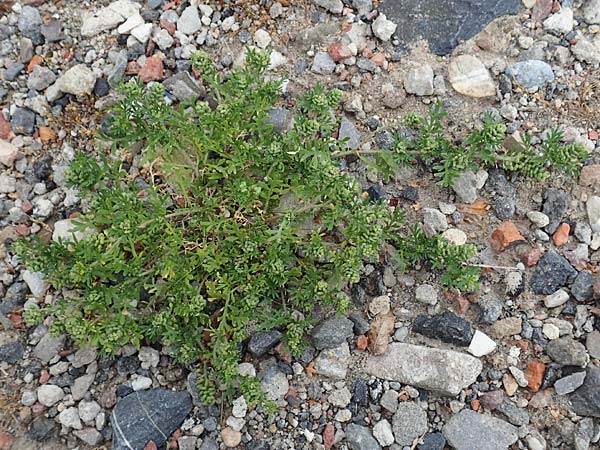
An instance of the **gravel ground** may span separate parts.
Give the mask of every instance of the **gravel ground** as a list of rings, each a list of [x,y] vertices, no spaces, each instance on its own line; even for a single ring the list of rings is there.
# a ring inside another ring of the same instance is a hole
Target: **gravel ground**
[[[600,213],[600,0],[525,0],[514,7],[518,13],[467,25],[481,31],[441,55],[430,52],[431,36],[408,36],[370,0],[149,1],[84,1],[80,2],[33,0],[0,4],[0,135],[0,450],[84,448],[213,450],[217,449],[464,450],[593,450],[600,446]],[[24,270],[9,246],[17,237],[38,234],[48,237],[82,206],[76,192],[65,187],[64,170],[76,150],[99,151],[95,135],[103,120],[103,108],[115,101],[115,85],[122,79],[138,76],[146,83],[164,83],[174,100],[201,95],[200,85],[190,71],[190,56],[200,48],[209,53],[224,72],[242,62],[244,47],[251,45],[272,50],[272,75],[286,80],[284,97],[274,115],[284,123],[287,109],[302,92],[318,83],[344,91],[341,137],[350,137],[350,145],[367,147],[385,143],[385,129],[407,112],[424,112],[438,99],[449,114],[449,131],[458,137],[479,124],[487,111],[504,121],[510,133],[529,132],[538,143],[552,126],[562,127],[565,142],[583,143],[590,155],[578,180],[558,173],[541,184],[496,170],[462,174],[451,189],[442,189],[422,166],[403,169],[388,183],[382,183],[359,162],[348,161],[348,170],[356,175],[366,189],[377,185],[385,198],[405,208],[409,219],[457,244],[472,243],[478,247],[477,263],[485,266],[479,292],[466,296],[444,290],[435,275],[424,269],[400,273],[388,264],[366,266],[361,283],[353,288],[354,311],[347,317],[325,317],[312,332],[306,357],[294,361],[281,349],[278,333],[252,335],[239,372],[258,376],[268,397],[281,407],[273,416],[248,408],[242,396],[229,406],[206,407],[198,402],[193,370],[174,364],[164,348],[124,348],[113,358],[99,356],[94,348],[76,348],[67,337],[47,334],[49,322],[30,328],[22,320],[23,311],[64,295],[46,285],[41,274]],[[372,351],[373,331],[384,326],[390,330],[377,355]],[[438,14],[425,18],[431,28],[451,9],[438,1]],[[398,11],[399,0],[386,0],[381,10]]]

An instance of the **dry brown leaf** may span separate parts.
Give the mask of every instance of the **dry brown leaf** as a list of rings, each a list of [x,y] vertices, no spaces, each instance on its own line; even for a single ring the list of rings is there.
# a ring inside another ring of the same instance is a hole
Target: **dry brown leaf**
[[[41,126],[40,128],[39,126],[39,136],[42,143],[47,144],[47,143],[56,141],[57,137],[56,133],[49,127],[45,126]]]
[[[316,368],[314,366],[314,362],[310,362],[305,368],[305,371],[308,377],[312,377],[316,375],[318,372]]]
[[[384,315],[378,315],[371,324],[371,328],[368,335],[369,341],[369,349],[372,354],[377,355],[385,354],[388,344],[388,339],[394,330],[395,317],[391,312]]]

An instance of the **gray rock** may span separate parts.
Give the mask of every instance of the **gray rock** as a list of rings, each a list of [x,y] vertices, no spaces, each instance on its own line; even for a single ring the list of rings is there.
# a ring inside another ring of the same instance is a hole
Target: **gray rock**
[[[13,132],[17,134],[25,134],[29,135],[33,134],[35,127],[35,122],[36,116],[34,112],[28,109],[24,108],[17,107],[14,112],[11,119],[11,124]]]
[[[312,338],[312,342],[316,349],[321,350],[337,347],[347,340],[349,337],[353,336],[353,322],[343,317],[334,317],[325,321],[314,327],[311,333]]]
[[[584,2],[583,9],[583,13],[585,21],[589,24],[600,24],[600,0],[589,0]]]
[[[366,15],[373,9],[373,5],[371,0],[352,0],[352,5],[357,11],[359,15]]]
[[[22,63],[18,62],[13,62],[4,72],[4,80],[7,81],[14,81],[19,75],[23,70],[26,66]]]
[[[219,446],[218,445],[212,438],[208,437],[207,438],[203,440],[202,444],[199,448],[199,450],[219,450]]]
[[[17,23],[18,28],[22,35],[29,38],[34,39],[36,38],[36,34],[40,33],[40,29],[42,24],[42,19],[39,11],[35,8],[27,5],[23,7]]]
[[[22,357],[25,349],[22,343],[18,341],[14,342],[11,342],[0,346],[0,361],[4,361],[10,364],[14,364],[19,361]]]
[[[446,216],[440,211],[434,208],[423,208],[423,221],[427,231],[432,231],[435,233],[440,233],[448,229],[448,224]]]
[[[86,394],[89,390],[95,378],[95,373],[90,373],[92,374],[87,374],[80,377],[76,378],[71,389],[73,400],[77,401],[82,399]]]
[[[595,330],[587,335],[586,344],[587,350],[592,358],[600,359],[600,331]]]
[[[550,15],[543,23],[544,29],[552,33],[559,35],[565,35],[573,30],[574,20],[573,22],[574,17],[573,10],[564,4],[559,11],[554,14]]]
[[[573,283],[571,287],[571,293],[576,300],[580,302],[584,302],[592,299],[594,292],[594,283],[595,279],[591,272],[587,270],[583,270],[577,274]]]
[[[82,429],[82,425],[78,410],[76,407],[69,407],[60,412],[58,419],[61,424],[66,427],[78,430]]]
[[[50,333],[46,333],[40,340],[36,346],[33,351],[33,356],[38,359],[45,363],[47,363],[58,354],[58,353],[63,347],[65,339],[65,335],[55,336],[51,335]]]
[[[72,433],[82,441],[88,445],[94,447],[98,446],[103,440],[102,434],[94,428],[89,427],[81,430],[76,430]]]
[[[125,72],[127,66],[128,60],[128,56],[127,51],[128,50],[124,49],[119,52],[113,67],[107,78],[108,83],[112,88],[117,87]]]
[[[449,54],[461,41],[469,39],[475,35],[494,19],[500,16],[518,13],[521,5],[520,0],[506,0],[502,1],[490,0],[482,0],[475,4],[458,0],[386,0],[378,9],[399,26],[396,33],[400,42],[407,47],[412,43],[422,38],[428,40],[431,51],[439,55]]]
[[[436,432],[431,433],[427,433],[423,438],[423,443],[417,446],[417,450],[443,450],[446,445],[446,440],[442,433]]]
[[[385,42],[389,41],[396,30],[398,26],[392,21],[388,20],[384,14],[379,14],[376,19],[372,24],[372,30],[374,35],[381,40]]]
[[[44,417],[39,417],[34,420],[28,432],[27,431],[28,436],[37,441],[42,442],[48,440],[52,435],[56,427],[54,420]]]
[[[332,349],[323,350],[315,360],[315,367],[319,375],[334,379],[345,379],[350,361],[350,354],[349,347],[347,342],[343,342],[340,346]]]
[[[569,204],[569,196],[567,192],[557,189],[548,189],[544,194],[543,213],[547,215],[551,222],[545,227],[545,231],[549,234],[553,234],[560,224],[561,220],[567,209]]]
[[[395,441],[400,445],[404,445],[408,446],[412,445],[415,440],[427,431],[428,427],[426,412],[417,403],[411,402],[401,402],[398,406],[393,418],[392,424]]]
[[[478,303],[479,309],[479,313],[478,320],[479,320],[487,324],[491,324],[495,322],[499,319],[502,314],[503,308],[503,302],[496,297],[490,294],[486,295],[484,294],[480,299]]]
[[[37,396],[38,400],[41,404],[45,406],[50,407],[57,403],[64,398],[65,394],[61,388],[55,385],[45,384],[37,388]]]
[[[96,80],[96,76],[93,71],[83,64],[79,64],[74,66],[64,73],[57,81],[57,87],[61,92],[71,94],[77,96],[90,95],[93,91]]]
[[[281,133],[287,130],[290,125],[290,115],[286,109],[281,107],[273,107],[268,111],[269,117],[267,123],[273,125],[273,131]]]
[[[91,363],[96,360],[97,354],[97,349],[94,347],[87,346],[76,351],[74,358],[72,362],[73,367],[80,368]]]
[[[135,392],[121,399],[116,405],[111,415],[111,420],[113,431],[113,437],[112,450],[143,450],[147,442],[151,440],[159,447],[163,445],[167,439],[181,424],[190,412],[192,408],[191,396],[186,392],[175,392],[162,389],[154,389]]]
[[[27,83],[28,88],[35,90],[40,91],[46,88],[52,84],[56,79],[56,75],[49,69],[40,65],[36,65],[33,69],[29,76]]]
[[[463,318],[449,311],[429,317],[422,315],[417,316],[413,323],[413,332],[435,339],[461,346],[469,346],[473,338],[474,332],[469,322]]]
[[[572,394],[569,397],[573,407],[573,411],[578,415],[600,418],[600,368],[595,365],[590,365],[586,371],[587,374],[583,385]]]
[[[43,23],[40,30],[45,39],[47,43],[51,43],[61,41],[65,37],[62,31],[62,25],[60,21],[53,19],[46,23]]]
[[[101,411],[101,406],[95,401],[91,401],[87,402],[85,401],[81,401],[78,406],[79,416],[83,422],[90,422],[94,420]]]
[[[282,333],[276,330],[271,330],[269,331],[261,331],[254,334],[251,337],[248,344],[248,350],[253,356],[258,358],[263,356],[280,342],[282,337]]]
[[[452,188],[458,197],[462,202],[472,204],[477,198],[477,178],[475,174],[471,171],[465,171],[460,173],[458,177],[454,179],[452,184]]]
[[[575,45],[571,47],[572,52],[578,60],[589,63],[594,65],[600,63],[600,46],[595,45],[594,43],[585,38],[581,38]]]
[[[188,6],[181,14],[177,22],[177,30],[184,34],[190,35],[195,33],[201,29],[202,24],[198,9],[196,6]]]
[[[554,387],[557,395],[565,395],[573,392],[581,386],[582,386],[586,378],[586,374],[585,370],[580,372],[576,372],[560,379],[555,382]]]
[[[348,445],[351,450],[381,450],[381,447],[372,434],[369,428],[351,423],[346,429],[345,437]]]
[[[336,64],[328,52],[324,51],[320,51],[315,54],[312,66],[311,67],[311,72],[323,75],[326,74],[331,74],[335,70]]]
[[[507,400],[497,406],[496,411],[500,413],[512,424],[516,426],[522,426],[526,425],[530,423],[530,418],[528,412],[524,409],[519,407],[511,401]]]
[[[472,410],[465,409],[456,415],[452,416],[443,429],[443,433],[449,444],[456,450],[506,450],[518,440],[517,428],[502,420],[494,417],[488,414],[480,414]]]
[[[338,136],[339,140],[348,139],[344,146],[348,149],[353,150],[359,147],[361,140],[361,135],[352,122],[344,116],[341,120]]]
[[[577,272],[569,263],[565,258],[554,252],[548,252],[541,257],[531,278],[531,288],[535,294],[551,295],[577,276]]]
[[[334,14],[341,14],[343,9],[343,4],[341,0],[313,0],[313,3],[321,7]]]
[[[44,274],[40,272],[32,272],[28,270],[24,270],[22,273],[23,280],[27,285],[32,295],[37,298],[41,298],[44,297],[48,289],[48,283],[44,279]]]
[[[555,362],[564,366],[575,366],[584,367],[589,360],[586,350],[584,345],[570,337],[567,336],[550,341],[546,347],[546,352]]]
[[[385,355],[368,357],[365,364],[366,373],[381,378],[402,383],[421,388],[438,392],[444,395],[456,396],[463,389],[475,382],[482,369],[482,364],[480,360],[469,355],[450,350],[430,348],[416,345],[401,343],[391,343]]]
[[[200,97],[204,97],[207,91],[198,85],[198,84],[191,76],[188,72],[180,72],[163,81],[163,85],[166,90],[173,94],[179,101],[194,100]]]
[[[277,368],[276,364],[270,364],[261,375],[261,386],[263,391],[268,399],[274,401],[278,401],[282,400],[289,389],[289,383],[285,374]]]
[[[434,88],[433,84],[434,76],[433,70],[429,64],[425,64],[409,69],[404,79],[404,87],[407,93],[419,96],[428,96],[434,94]]]
[[[516,85],[526,89],[538,88],[544,86],[546,83],[554,81],[555,76],[549,64],[539,60],[528,60],[518,62],[510,66],[506,70],[506,75],[513,81],[513,86]]]
[[[575,450],[590,450],[590,444],[594,437],[598,435],[598,431],[595,430],[594,423],[593,419],[589,418],[585,418],[578,423],[576,431],[574,436],[574,440]],[[594,442],[598,442],[597,437]]]

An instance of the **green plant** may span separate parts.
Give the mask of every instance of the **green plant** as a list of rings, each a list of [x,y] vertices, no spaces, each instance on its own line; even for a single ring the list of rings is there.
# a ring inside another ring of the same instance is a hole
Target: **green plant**
[[[199,362],[198,390],[204,402],[216,401],[221,387],[229,397],[240,388],[251,402],[259,402],[257,379],[238,377],[239,346],[253,330],[276,327],[287,332],[287,346],[296,354],[301,351],[304,333],[311,324],[310,313],[317,302],[342,311],[351,303],[343,289],[359,281],[364,261],[378,262],[385,242],[398,234],[404,222],[401,211],[363,196],[357,181],[341,170],[335,157],[345,144],[331,136],[338,123],[332,110],[340,100],[340,93],[317,87],[300,99],[293,127],[284,133],[274,132],[268,121],[270,108],[279,99],[280,83],[263,79],[270,55],[249,50],[246,67],[234,69],[225,79],[204,54],[195,55],[193,65],[202,75],[214,102],[192,101],[173,107],[167,103],[160,83],[148,88],[134,79],[122,86],[122,99],[111,108],[109,130],[103,135],[118,153],[131,148],[142,148],[143,163],[132,172],[130,162],[77,154],[67,173],[69,185],[78,188],[88,208],[75,220],[80,230],[90,230],[86,239],[45,243],[38,239],[18,241],[17,252],[30,269],[42,271],[56,289],[66,288],[71,292],[45,308],[28,310],[28,319],[35,321],[53,315],[52,330],[69,333],[77,343],[90,343],[109,353],[126,344],[161,343],[170,347],[178,361]],[[438,239],[430,242],[418,233],[413,247],[399,239],[401,257],[411,262],[418,251],[440,270],[448,266],[453,272],[446,281],[449,286],[460,279],[453,271],[473,273],[461,264],[473,253],[453,249]],[[472,287],[466,281],[458,285]]]
[[[502,167],[509,171],[519,172],[526,176],[542,180],[548,177],[553,169],[575,177],[588,155],[586,149],[580,144],[562,144],[563,132],[553,128],[537,150],[533,147],[531,135],[524,134],[520,143],[504,146],[506,127],[502,122],[495,121],[491,114],[486,114],[481,128],[471,131],[461,143],[456,144],[447,136],[442,120],[446,115],[438,101],[426,117],[414,113],[406,115],[403,119],[401,128],[394,133],[395,143],[391,149],[380,149],[363,152],[355,152],[369,163],[372,156],[375,161],[374,167],[379,169],[384,176],[390,178],[400,166],[406,166],[417,160],[422,161],[426,166],[431,168],[440,185],[450,187],[461,171],[477,169],[479,167]],[[344,151],[337,156],[344,156],[352,152]]]

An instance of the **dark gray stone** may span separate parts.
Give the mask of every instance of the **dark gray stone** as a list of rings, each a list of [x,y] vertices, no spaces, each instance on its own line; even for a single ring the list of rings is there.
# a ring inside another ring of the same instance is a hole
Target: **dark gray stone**
[[[202,444],[199,448],[199,450],[218,450],[219,448],[218,444],[214,441],[214,439],[208,437],[203,440]]]
[[[566,285],[570,281],[575,278],[577,272],[569,263],[565,258],[552,251],[543,255],[537,265],[531,279],[531,287],[534,293],[540,295],[548,295],[553,293],[561,287]]]
[[[502,314],[503,308],[503,302],[499,299],[494,296],[490,295],[485,295],[478,301],[479,311],[478,320],[487,324],[491,324],[495,322],[499,319]]]
[[[287,129],[290,124],[289,116],[288,112],[285,108],[279,107],[273,107],[268,111],[269,117],[267,123],[272,125],[274,131],[279,133],[283,132]]]
[[[346,148],[352,150],[356,149],[360,145],[361,139],[361,135],[354,125],[350,120],[345,117],[342,117],[339,130],[339,140],[347,139],[345,145]]]
[[[7,81],[14,81],[17,77],[23,70],[25,66],[25,65],[19,62],[16,62],[12,64],[5,70],[4,75],[4,79]]]
[[[162,389],[154,389],[149,391],[135,392],[120,400],[116,405],[111,415],[111,421],[114,434],[112,450],[143,450],[148,441],[152,440],[158,447],[162,446],[173,432],[180,426],[192,409],[192,403],[190,395],[186,392],[175,392]]]
[[[271,446],[265,441],[261,440],[252,440],[246,445],[246,449],[249,450],[271,450]]]
[[[497,217],[501,220],[507,220],[513,217],[515,213],[515,200],[509,197],[500,196],[496,196],[493,198],[492,207],[495,212]]]
[[[313,344],[316,349],[320,350],[332,348],[339,346],[350,337],[353,336],[353,322],[346,318],[340,317],[334,317],[327,320],[314,327],[311,334]]]
[[[108,83],[105,79],[101,78],[98,78],[95,83],[93,91],[94,95],[101,97],[107,96],[110,90],[110,87]]]
[[[584,302],[592,299],[594,292],[594,277],[590,271],[585,270],[578,273],[570,289],[573,296],[576,300],[580,302]]]
[[[530,420],[529,414],[525,409],[519,408],[516,404],[512,402],[507,400],[500,404],[495,410],[500,413],[512,424],[516,426],[521,426],[529,424]]]
[[[430,317],[423,315],[417,316],[413,323],[413,331],[428,337],[440,340],[447,343],[451,343],[460,346],[468,346],[471,342],[474,332],[469,322],[461,317],[449,311]]]
[[[569,196],[567,192],[557,189],[548,189],[544,194],[544,203],[542,212],[548,216],[550,220],[549,224],[545,227],[545,231],[550,234],[554,233],[560,224],[561,220],[569,205]]]
[[[353,450],[381,450],[381,447],[372,434],[369,428],[351,423],[346,430],[346,440],[350,449]]]
[[[540,60],[529,60],[517,62],[506,69],[506,74],[511,80],[513,84],[526,89],[536,88],[544,86],[546,83],[554,81],[555,76],[550,65]]]
[[[35,126],[35,120],[36,116],[34,112],[28,109],[24,108],[16,108],[13,115],[11,119],[11,124],[13,132],[17,134],[33,134]]]
[[[417,450],[443,450],[446,444],[446,440],[442,434],[438,432],[435,432],[426,434],[423,438],[423,443],[417,446]]]
[[[564,366],[575,366],[584,367],[587,363],[589,359],[584,345],[570,337],[563,337],[549,342],[546,347],[546,352],[555,362]]]
[[[282,333],[276,330],[271,330],[269,331],[261,331],[254,334],[250,339],[248,345],[248,351],[255,357],[261,357],[263,356],[280,342],[282,337]]]
[[[29,437],[37,441],[41,442],[46,440],[50,438],[53,433],[55,429],[56,425],[55,421],[51,419],[43,417],[38,417],[32,424],[28,432]]]
[[[469,39],[480,31],[495,18],[504,15],[518,13],[521,4],[520,0],[386,0],[378,9],[397,25],[396,33],[403,47],[407,47],[411,43],[423,38],[427,40],[432,51],[439,55],[449,54],[458,44],[462,40]]]
[[[587,416],[600,418],[600,368],[594,365],[590,365],[586,370],[587,374],[583,385],[572,394],[570,395],[570,399],[573,406],[573,411],[580,416]]]
[[[21,342],[14,342],[8,343],[0,346],[0,361],[5,361],[11,364],[14,364],[22,358],[25,348]]]

